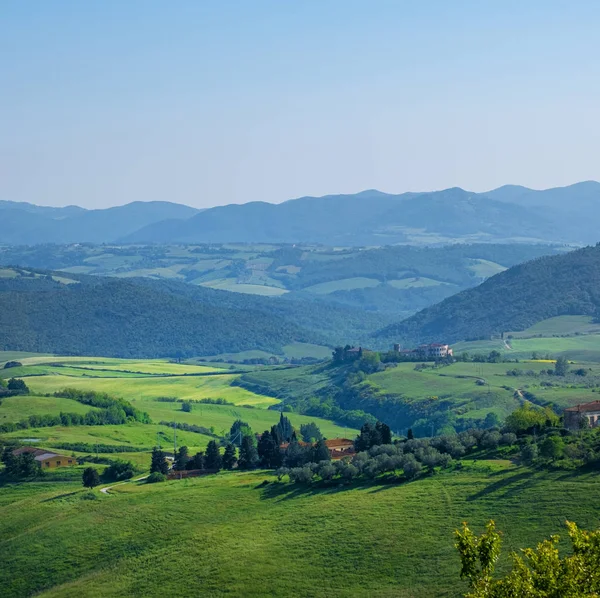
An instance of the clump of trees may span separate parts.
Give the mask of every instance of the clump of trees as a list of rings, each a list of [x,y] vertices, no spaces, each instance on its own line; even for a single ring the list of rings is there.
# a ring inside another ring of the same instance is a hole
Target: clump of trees
[[[18,367],[22,367],[23,364],[21,362],[17,361],[9,361],[5,363],[4,368],[5,369],[15,368]]]
[[[12,378],[8,380],[7,389],[15,394],[28,394],[30,391],[24,380],[17,378]]]
[[[512,553],[512,568],[508,574],[501,578],[494,578],[495,566],[501,554],[501,537],[495,526],[495,522],[490,521],[481,535],[475,535],[465,522],[462,529],[455,532],[457,548],[461,563],[460,577],[469,582],[469,591],[464,597],[469,598],[537,598],[543,596],[560,598],[567,597],[599,596],[600,590],[600,570],[597,565],[600,560],[600,531],[587,531],[579,529],[575,523],[566,521],[571,548],[565,556],[560,555],[567,551],[559,550],[560,537],[555,535],[539,543],[535,549],[529,548],[522,550],[521,554]]]
[[[3,449],[1,460],[5,467],[4,474],[10,478],[19,479],[34,478],[43,474],[39,464],[35,459],[34,453],[24,453],[17,455],[13,454],[14,447],[8,446]]]

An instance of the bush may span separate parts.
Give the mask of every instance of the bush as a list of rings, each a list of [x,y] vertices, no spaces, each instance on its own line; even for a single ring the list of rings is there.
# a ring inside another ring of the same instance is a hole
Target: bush
[[[150,474],[146,480],[146,483],[156,483],[165,482],[167,478],[164,474],[158,472],[154,472]]]

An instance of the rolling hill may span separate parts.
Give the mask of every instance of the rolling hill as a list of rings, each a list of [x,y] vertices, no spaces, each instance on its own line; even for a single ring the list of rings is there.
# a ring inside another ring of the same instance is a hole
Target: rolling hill
[[[349,338],[357,341],[381,325],[387,319],[360,310],[292,301],[280,302],[274,299],[231,293],[170,281],[158,281],[145,278],[121,279],[8,268],[0,270],[0,350],[30,351],[67,354],[142,357],[209,355],[253,349],[282,353],[282,346],[295,342],[334,344]]]
[[[280,296],[287,301],[322,302],[352,306],[370,312],[388,313],[398,319],[406,317],[459,291],[479,284],[486,278],[511,266],[533,258],[562,252],[567,248],[547,245],[509,244],[456,244],[444,247],[414,247],[405,245],[372,249],[362,248],[335,249],[314,245],[237,244],[229,244],[120,246],[116,245],[49,245],[0,247],[0,264],[52,270],[62,270],[70,274],[91,274],[124,278],[136,277],[175,280],[200,286],[250,294]]]
[[[548,318],[564,315],[598,315],[600,303],[600,244],[561,255],[540,258],[513,267],[490,278],[479,286],[459,293],[431,307],[425,309],[400,323],[392,325],[376,333],[375,338],[388,341],[392,339],[409,344],[442,340],[449,342],[473,339],[483,339],[509,331],[520,331]]]

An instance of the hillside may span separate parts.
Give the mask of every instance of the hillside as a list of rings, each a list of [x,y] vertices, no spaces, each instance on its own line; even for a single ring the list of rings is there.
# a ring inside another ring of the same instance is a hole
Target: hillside
[[[504,552],[532,545],[554,533],[564,534],[565,518],[591,530],[596,527],[600,483],[597,475],[566,472],[547,473],[510,465],[507,461],[484,461],[453,472],[444,472],[408,483],[317,488],[280,483],[267,471],[231,473],[159,484],[126,483],[115,487],[108,496],[95,491],[91,500],[78,479],[71,481],[44,481],[5,485],[0,491],[3,516],[0,520],[5,566],[0,569],[0,583],[5,598],[32,596],[70,598],[114,596],[279,596],[350,597],[361,596],[454,597],[466,592],[467,582],[461,581],[453,532],[466,520],[478,532],[491,516],[504,533]],[[499,570],[506,571],[508,557],[503,555]]]
[[[207,355],[256,349],[281,353],[282,346],[296,341],[320,344],[334,344],[347,335],[351,338],[365,337],[386,319],[360,311],[324,305],[314,305],[291,301],[279,302],[266,298],[225,292],[174,282],[139,279],[126,280],[18,269],[2,269],[0,275],[0,350],[33,351],[66,354],[150,357],[182,355]]]
[[[404,321],[385,328],[374,335],[375,340],[393,340],[407,344],[440,340],[447,342],[484,338],[510,331],[520,331],[548,318],[564,315],[597,315],[600,304],[600,244],[561,255],[540,258],[511,268],[490,278],[478,287],[464,291],[418,313]]]
[[[225,205],[202,210],[167,202],[136,202],[113,208],[94,210],[84,210],[75,206],[51,208],[16,202],[0,202],[0,244],[77,243],[224,243],[237,242],[260,243],[319,243],[344,246],[383,245],[402,243],[417,245],[443,244],[453,242],[565,242],[581,244],[596,241],[595,223],[600,215],[600,183],[589,181],[565,187],[538,191],[512,185],[508,185],[485,193],[476,193],[458,188],[428,192],[393,194],[370,190],[354,194],[304,197],[275,204],[258,201],[237,205]]]
[[[398,246],[379,248],[332,248],[316,245],[236,244],[164,245],[125,246],[117,245],[57,245],[15,246],[0,248],[0,264],[65,271],[70,274],[90,274],[123,278],[136,277],[175,280],[200,286],[248,294],[275,296],[306,302],[332,303],[352,306],[370,312],[392,313],[398,320],[462,290],[477,285],[490,276],[511,266],[533,258],[565,251],[565,247],[519,244],[456,244],[444,247],[426,247]]]

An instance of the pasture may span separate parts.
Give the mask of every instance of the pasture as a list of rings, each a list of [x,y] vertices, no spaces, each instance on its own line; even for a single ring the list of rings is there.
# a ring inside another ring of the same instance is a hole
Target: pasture
[[[0,584],[5,598],[20,598],[34,594],[47,598],[122,596],[211,596],[240,595],[301,596],[454,597],[467,590],[460,578],[453,532],[465,520],[478,532],[492,516],[503,533],[504,556],[499,569],[506,569],[508,551],[531,545],[555,532],[565,536],[564,522],[567,518],[588,529],[599,526],[600,480],[593,474],[540,473],[501,462],[477,462],[457,472],[448,472],[398,485],[310,488],[277,483],[268,472],[230,473],[153,485],[132,482],[115,487],[110,496],[94,491],[95,500],[84,500],[89,494],[78,483],[45,481],[0,487],[3,516],[0,520],[4,566],[0,570]]]

